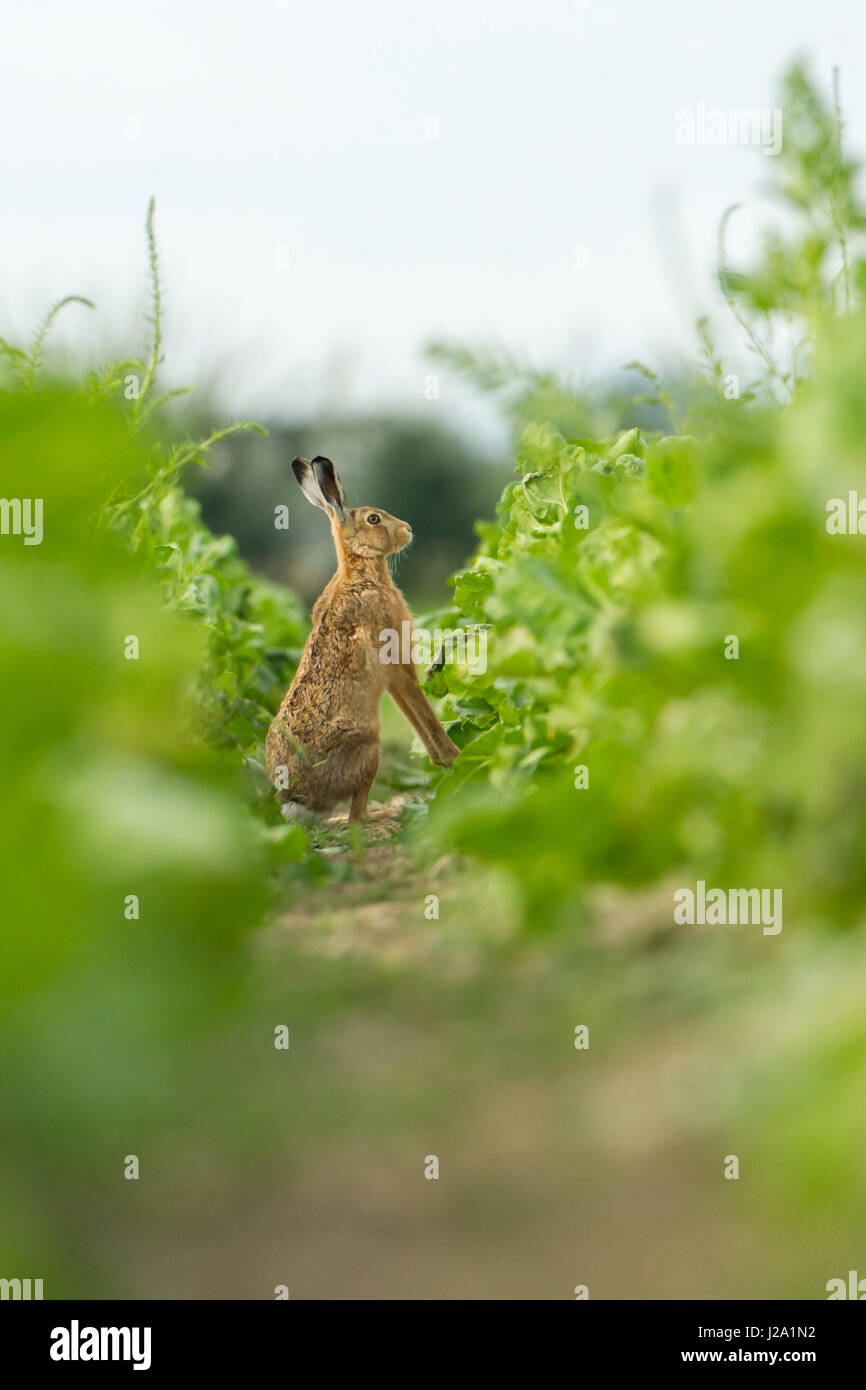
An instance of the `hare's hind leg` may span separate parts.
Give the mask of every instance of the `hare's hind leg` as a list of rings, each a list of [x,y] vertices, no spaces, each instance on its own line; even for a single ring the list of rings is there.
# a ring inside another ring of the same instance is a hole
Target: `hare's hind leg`
[[[368,798],[378,770],[380,755],[380,743],[376,740],[359,751],[355,771],[356,777],[349,815],[349,821],[359,820],[366,815]]]

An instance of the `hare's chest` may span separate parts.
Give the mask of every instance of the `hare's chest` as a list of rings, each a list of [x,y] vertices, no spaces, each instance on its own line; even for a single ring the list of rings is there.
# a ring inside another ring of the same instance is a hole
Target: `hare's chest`
[[[366,622],[342,630],[342,664],[345,671],[351,675],[353,683],[366,687],[372,692],[377,691],[384,682],[384,675],[380,654],[381,643],[379,636],[380,628],[378,622],[372,624]]]

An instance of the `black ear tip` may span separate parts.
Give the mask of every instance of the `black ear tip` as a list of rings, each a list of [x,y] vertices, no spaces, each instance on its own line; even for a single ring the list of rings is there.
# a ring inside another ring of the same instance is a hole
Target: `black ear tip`
[[[341,485],[332,461],[326,457],[320,455],[312,460],[313,471],[328,504],[340,514],[345,510],[346,504]]]

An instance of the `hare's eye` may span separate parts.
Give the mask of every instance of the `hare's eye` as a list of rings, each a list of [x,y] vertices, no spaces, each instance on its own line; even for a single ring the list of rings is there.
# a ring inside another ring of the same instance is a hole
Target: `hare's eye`
[[[366,517],[368,524],[375,525],[379,524],[380,520],[380,516],[375,513],[371,513]]]

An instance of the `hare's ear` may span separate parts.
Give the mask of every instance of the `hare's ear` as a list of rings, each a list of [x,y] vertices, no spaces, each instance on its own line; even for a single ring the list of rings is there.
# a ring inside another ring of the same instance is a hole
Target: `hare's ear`
[[[347,510],[347,506],[341,483],[331,460],[322,456],[318,456],[312,460],[313,469],[326,502],[335,512],[341,518]]]
[[[310,503],[324,510],[328,511],[328,505],[322,492],[314,469],[310,461],[301,457],[296,457],[292,462],[291,466],[298,482],[305,496]]]

